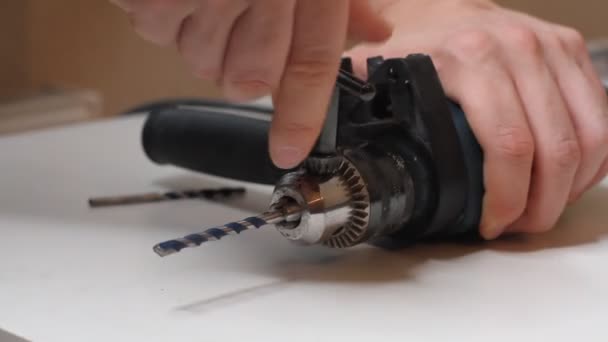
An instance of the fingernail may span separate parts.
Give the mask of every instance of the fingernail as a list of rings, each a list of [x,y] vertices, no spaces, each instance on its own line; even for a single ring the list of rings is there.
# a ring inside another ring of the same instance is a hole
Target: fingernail
[[[304,150],[298,147],[292,146],[281,146],[274,150],[272,154],[272,158],[277,167],[281,168],[286,169],[292,168],[296,166],[306,157]]]

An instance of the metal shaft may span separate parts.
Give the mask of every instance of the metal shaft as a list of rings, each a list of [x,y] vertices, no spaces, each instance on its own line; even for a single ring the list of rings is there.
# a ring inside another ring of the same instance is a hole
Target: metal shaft
[[[376,93],[375,87],[371,84],[359,79],[353,75],[341,69],[340,68],[338,75],[337,83],[340,88],[356,96],[365,101],[369,101],[375,97]]]
[[[253,228],[259,228],[266,225],[275,224],[286,221],[292,221],[300,219],[301,208],[293,206],[283,210],[269,211],[256,216],[246,218],[240,221],[228,223],[222,226],[210,228],[202,232],[188,235],[182,238],[165,241],[154,246],[153,249],[158,255],[162,257],[176,253],[185,248],[197,247],[206,242],[211,241],[219,240],[225,236],[238,234],[245,230]]]
[[[240,187],[236,188],[201,189],[194,190],[173,191],[162,193],[149,193],[120,196],[102,197],[88,199],[90,207],[98,207],[113,206],[133,204],[138,204],[155,202],[177,200],[184,199],[205,198],[209,199],[218,196],[222,196],[226,197],[244,193],[246,189]]]

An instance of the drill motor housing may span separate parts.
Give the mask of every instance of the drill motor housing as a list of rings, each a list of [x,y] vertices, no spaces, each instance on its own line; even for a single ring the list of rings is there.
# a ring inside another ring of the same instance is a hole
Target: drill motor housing
[[[276,185],[275,193],[301,185],[303,177],[307,177],[315,190],[337,173],[346,174],[350,187],[356,189],[369,207],[365,209],[365,226],[356,242],[367,242],[388,248],[394,248],[420,241],[460,237],[477,237],[483,194],[482,151],[459,106],[447,98],[431,58],[427,55],[416,54],[401,58],[385,59],[378,57],[368,59],[368,82],[376,91],[372,99],[363,99],[336,86],[323,129],[314,150],[302,165],[292,170],[278,170],[273,166],[268,153],[267,135],[270,122],[245,116],[227,116],[224,110],[171,107],[153,111],[149,115],[142,134],[144,150],[152,161],[237,180]],[[341,72],[353,73],[350,59],[342,59]],[[275,196],[272,205],[277,206],[284,197]],[[291,227],[284,226],[282,230],[289,237]],[[235,163],[248,166],[235,168]],[[333,247],[346,247],[339,243]]]

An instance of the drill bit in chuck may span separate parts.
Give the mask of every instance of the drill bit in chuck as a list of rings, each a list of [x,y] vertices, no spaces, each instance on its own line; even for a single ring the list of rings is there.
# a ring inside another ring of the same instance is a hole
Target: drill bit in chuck
[[[164,257],[178,252],[185,248],[197,247],[206,242],[218,240],[228,235],[234,235],[246,230],[253,228],[257,229],[264,226],[284,222],[294,222],[300,219],[301,209],[296,205],[273,209],[260,215],[246,218],[240,221],[228,223],[222,226],[210,228],[202,232],[188,235],[182,238],[165,241],[154,246],[153,249],[159,256]]]
[[[348,160],[343,160],[336,169],[327,174],[323,174],[328,168],[313,163],[308,165],[308,169],[303,169],[287,174],[276,184],[268,211],[260,215],[208,229],[199,233],[188,235],[182,238],[166,241],[156,245],[152,248],[159,256],[166,256],[180,251],[185,248],[196,247],[208,241],[218,240],[228,235],[236,235],[245,230],[272,224],[284,237],[293,242],[302,245],[324,244],[331,247],[342,248],[350,247],[363,241],[374,232],[368,229],[370,210],[369,194],[359,172]]]

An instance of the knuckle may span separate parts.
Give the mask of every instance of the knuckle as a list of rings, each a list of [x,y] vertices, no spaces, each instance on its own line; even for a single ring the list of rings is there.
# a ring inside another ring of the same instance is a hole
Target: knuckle
[[[334,61],[339,54],[331,45],[320,42],[309,42],[307,43],[302,43],[296,47],[292,54],[291,59],[292,63],[313,64],[326,64],[333,65]]]
[[[495,152],[500,156],[507,159],[519,162],[531,162],[535,148],[534,140],[531,134],[527,129],[514,127],[503,126],[499,128],[494,145]]]
[[[577,166],[581,159],[581,150],[579,145],[575,138],[566,138],[561,140],[554,144],[548,156],[553,163],[555,165],[562,169],[571,169]]]
[[[543,37],[543,43],[545,44],[547,51],[570,51],[566,49],[559,36],[551,34],[548,34]]]
[[[246,97],[246,98],[262,96],[268,94],[274,87],[273,83],[268,76],[271,73],[260,70],[253,70],[247,71],[237,70],[228,72],[225,77],[224,82],[230,90],[235,90],[242,96]]]
[[[195,76],[204,80],[209,80],[218,81],[222,74],[222,68],[221,63],[215,62],[213,58],[207,55],[192,43],[196,41],[189,36],[190,33],[186,31],[190,24],[190,19],[185,19],[183,25],[184,29],[178,36],[175,42],[175,46],[178,53],[181,57],[190,67],[192,69]]]
[[[510,25],[502,28],[503,36],[512,48],[518,49],[517,50],[532,56],[539,57],[542,53],[541,43],[535,32],[531,29],[527,27],[519,25]]]
[[[204,56],[202,56],[195,52],[187,48],[182,48],[180,53],[184,61],[189,65],[191,69],[193,74],[197,77],[201,79],[210,81],[219,82],[222,74],[222,71],[220,66],[213,63],[205,62],[201,62],[204,60]]]
[[[332,77],[332,75],[336,72],[338,67],[333,61],[318,59],[301,59],[293,59],[286,70],[286,74],[298,80],[304,86],[314,86],[322,84]]]
[[[264,87],[269,88],[272,82],[267,75],[268,73],[257,71],[237,71],[233,72],[229,72],[226,77],[227,82],[235,86],[240,87]]]
[[[337,46],[342,44],[337,37],[346,37],[340,31],[336,31],[335,28],[328,27],[326,31],[322,31],[317,28],[309,30],[303,30],[295,25],[293,34],[294,38],[290,47],[289,60],[295,63],[300,61],[304,62],[335,63],[343,54],[343,50],[344,46]]]
[[[585,53],[587,50],[585,39],[583,35],[578,31],[572,28],[567,27],[561,29],[561,37],[563,43],[568,50],[578,53]]]
[[[497,44],[493,36],[484,30],[475,29],[473,30],[463,31],[454,37],[449,44],[449,48],[458,56],[474,62],[481,62],[493,56],[497,53]]]
[[[299,136],[310,135],[316,133],[316,128],[310,123],[306,123],[292,120],[284,122],[280,125],[282,132],[287,135],[295,135]]]
[[[287,64],[285,73],[301,81],[305,86],[310,85],[317,85],[325,82],[337,72],[339,65],[337,60],[340,55],[332,46],[318,42],[303,42],[293,50]]]

